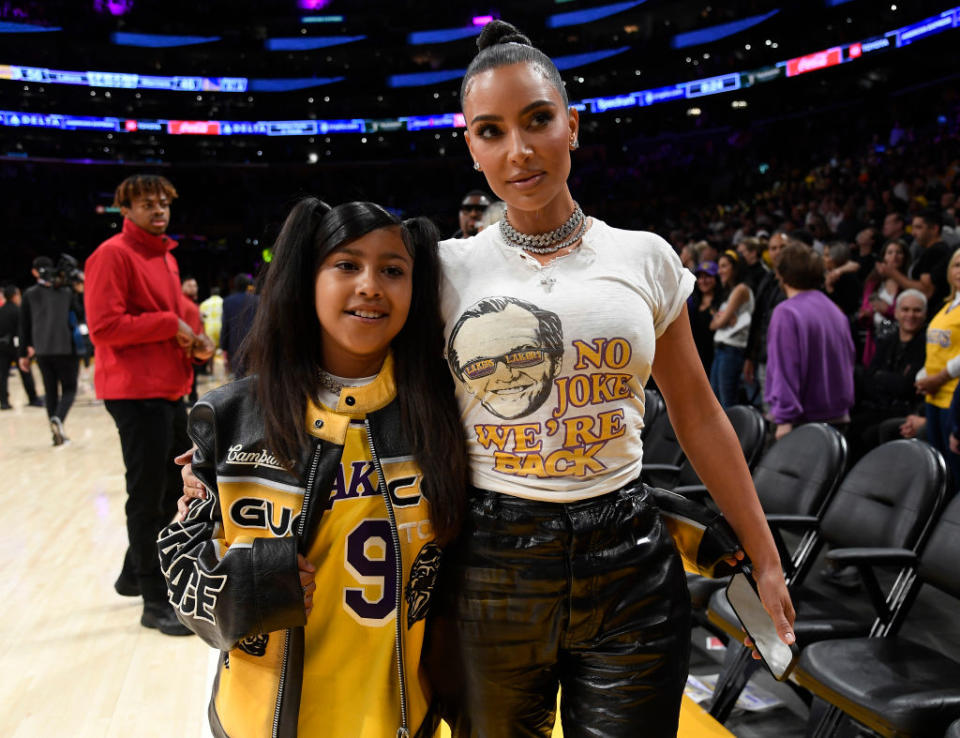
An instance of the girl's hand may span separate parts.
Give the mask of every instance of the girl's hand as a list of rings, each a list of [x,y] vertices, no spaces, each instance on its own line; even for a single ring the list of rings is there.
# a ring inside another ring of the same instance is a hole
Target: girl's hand
[[[313,602],[313,596],[316,589],[315,577],[316,573],[316,569],[303,555],[298,553],[297,558],[300,582],[304,592],[304,604],[306,616],[309,617],[312,610]]]
[[[183,482],[183,492],[185,497],[203,499],[207,499],[207,491],[203,484],[192,472],[192,458],[197,446],[193,446],[189,450],[174,458],[175,463],[182,466],[181,475]]]
[[[182,522],[186,517],[191,499],[206,499],[208,492],[202,483],[192,472],[192,458],[197,446],[193,446],[187,451],[175,457],[174,462],[183,467],[181,474],[184,483],[183,494],[177,503],[178,511],[175,521]]]
[[[196,499],[206,499],[208,494],[206,489],[201,483],[199,487],[184,487],[184,493],[179,499],[177,503],[178,513],[175,519],[176,522],[181,522],[186,519],[187,514],[191,500]],[[184,468],[189,470],[190,466]]]
[[[795,619],[795,610],[784,580],[783,573],[779,566],[762,571],[755,570],[753,574],[761,601],[774,624],[781,640],[788,645],[794,644],[796,640],[793,630]],[[747,646],[753,648],[753,644],[748,637],[744,642]],[[753,658],[759,660],[759,654],[754,647]]]

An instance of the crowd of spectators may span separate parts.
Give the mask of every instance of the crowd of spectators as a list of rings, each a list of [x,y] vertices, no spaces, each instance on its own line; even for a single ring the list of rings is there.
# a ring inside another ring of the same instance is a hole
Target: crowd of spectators
[[[951,459],[951,400],[960,370],[960,334],[953,336],[953,285],[947,263],[960,242],[955,203],[960,186],[960,104],[944,89],[937,100],[927,91],[921,107],[906,96],[883,109],[860,107],[816,111],[804,116],[685,134],[591,136],[588,125],[570,185],[584,210],[620,227],[652,230],[667,237],[698,280],[689,308],[697,349],[723,405],[746,401],[763,407],[778,426],[823,419],[844,428],[851,442],[853,459],[889,436],[927,437]],[[255,271],[289,203],[305,193],[384,202],[401,213],[431,215],[447,236],[463,226],[450,193],[467,191],[475,177],[465,156],[452,152],[411,165],[399,151],[396,159],[324,166],[219,167],[178,165],[171,172],[185,194],[171,229],[181,243],[177,258],[202,286],[198,300],[217,290],[226,295],[230,274]],[[13,228],[6,237],[17,241],[19,259],[66,250],[83,259],[118,217],[99,208],[116,177],[116,166],[75,165],[77,177],[63,178],[61,166],[9,161],[0,166],[0,182],[18,181],[18,195],[0,202]],[[812,342],[805,360],[830,368],[816,388],[798,350],[801,325],[838,325],[839,314],[850,338],[805,333]],[[783,252],[802,245],[811,255],[801,270],[802,287],[786,285],[777,265]],[[45,217],[56,200],[59,218]],[[808,309],[780,309],[785,302]],[[770,357],[771,338],[780,356]],[[828,309],[811,291],[827,297]]]
[[[955,136],[945,135],[933,142],[912,141],[882,156],[874,145],[863,156],[819,164],[786,190],[764,192],[728,212],[718,209],[693,215],[668,233],[684,264],[697,274],[697,287],[688,304],[692,329],[702,359],[721,404],[751,403],[762,407],[781,436],[798,423],[818,421],[835,425],[849,437],[852,463],[881,442],[899,437],[922,437],[944,454],[955,481],[960,480],[958,379],[960,372],[960,234],[955,203],[960,186],[960,157]]]

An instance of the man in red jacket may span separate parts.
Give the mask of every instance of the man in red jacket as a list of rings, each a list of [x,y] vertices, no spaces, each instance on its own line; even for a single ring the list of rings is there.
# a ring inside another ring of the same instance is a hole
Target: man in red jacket
[[[165,235],[176,190],[166,178],[152,175],[135,175],[124,180],[116,189],[114,204],[124,216],[122,232],[103,242],[85,262],[87,323],[96,349],[95,388],[117,425],[126,470],[128,550],[115,589],[124,596],[142,595],[145,604],[140,624],[172,636],[191,634],[177,619],[169,604],[156,548],[157,533],[174,516],[182,485],[173,457],[190,446],[186,433],[186,413],[182,398],[191,388],[192,361],[205,361],[213,352],[212,342],[198,337],[185,319],[177,262],[170,252],[177,244]]]

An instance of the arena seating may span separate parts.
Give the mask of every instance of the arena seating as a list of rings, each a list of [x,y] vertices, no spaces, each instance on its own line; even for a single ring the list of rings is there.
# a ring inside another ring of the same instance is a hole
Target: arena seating
[[[676,491],[688,490],[697,487],[704,489],[689,460],[685,459],[667,415],[663,413],[645,439],[644,462],[642,472],[643,479],[646,483]],[[748,465],[751,469],[760,456],[765,440],[765,422],[760,412],[752,406],[741,405],[730,408],[725,412],[735,431]],[[679,460],[675,463],[650,460],[650,447],[653,443],[655,452],[669,458],[674,458],[679,448]]]
[[[659,417],[666,414],[665,404],[661,396],[658,391],[647,387],[644,391],[644,416],[643,418],[644,426],[641,433],[644,440],[648,438],[651,432],[656,426]]]
[[[819,533],[817,522],[842,477],[846,455],[846,444],[842,434],[827,424],[807,424],[797,428],[772,445],[753,470],[753,480],[760,500],[780,552],[788,584],[806,574],[819,548]],[[702,614],[713,594],[725,585],[725,581],[689,575],[688,582],[695,614]],[[707,619],[700,617],[699,623],[721,634]],[[789,547],[784,533],[798,539]],[[676,492],[685,493],[681,487]],[[702,488],[689,488],[698,491]]]
[[[904,623],[908,637],[900,638],[898,632],[921,585],[928,584],[960,600],[960,573],[956,567],[960,555],[960,497],[955,496],[944,511],[920,554],[908,549],[842,549],[831,552],[830,557],[839,562],[854,563],[865,572],[877,566],[901,566],[906,568],[905,594],[896,604],[890,615],[891,628],[878,637],[834,640],[814,643],[804,650],[794,674],[797,683],[885,738],[900,738],[941,735],[951,722],[960,719],[960,663],[924,645],[909,640],[908,623]],[[838,716],[831,711],[819,722],[813,735],[819,738],[834,735],[839,723]],[[960,723],[954,722],[946,735],[959,735]]]
[[[913,440],[899,440],[884,444],[866,455],[850,470],[829,502],[819,525],[821,538],[816,547],[825,542],[834,548],[907,549],[917,552],[926,540],[946,492],[947,473],[942,456],[927,444]],[[789,584],[797,615],[794,630],[801,650],[812,643],[831,639],[860,637],[882,633],[890,628],[898,599],[905,594],[899,584],[906,567],[901,563],[900,578],[885,596],[874,576],[864,575],[864,584],[876,614],[872,624],[841,598],[823,596],[814,590],[802,587],[802,578],[795,578]],[[747,680],[752,662],[746,649],[729,648],[727,662],[718,682],[710,713],[724,722]],[[713,624],[731,636],[731,643],[743,639],[743,633],[723,591],[717,591],[712,597],[706,614]],[[817,521],[811,520],[802,526],[812,530]]]

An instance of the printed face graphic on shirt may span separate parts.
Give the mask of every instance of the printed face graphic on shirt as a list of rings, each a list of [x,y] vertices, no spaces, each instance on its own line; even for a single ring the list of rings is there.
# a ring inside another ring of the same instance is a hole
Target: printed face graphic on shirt
[[[516,298],[497,297],[481,300],[461,315],[452,331],[448,348],[448,359],[455,375],[489,412],[502,419],[516,419],[537,410],[551,394],[554,379],[560,367],[563,348],[562,328],[558,315]]]

